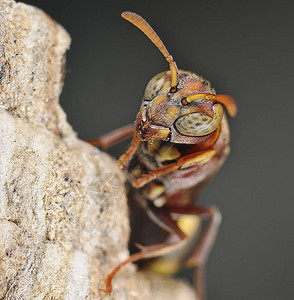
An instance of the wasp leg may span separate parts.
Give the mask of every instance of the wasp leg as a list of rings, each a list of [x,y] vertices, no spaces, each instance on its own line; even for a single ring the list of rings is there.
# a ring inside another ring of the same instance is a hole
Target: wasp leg
[[[105,282],[105,286],[106,286],[105,290],[103,290],[106,294],[110,294],[112,291],[112,281],[117,272],[119,271],[121,267],[129,263],[131,263],[144,259],[152,258],[164,255],[182,247],[186,241],[185,239],[172,243],[165,243],[144,247],[140,245],[138,245],[141,251],[132,255],[127,259],[118,264],[107,276]]]
[[[186,236],[183,232],[178,226],[176,221],[172,219],[170,211],[165,207],[155,207],[151,202],[144,200],[146,199],[140,198],[142,199],[136,199],[138,204],[144,209],[144,211],[147,215],[154,223],[167,232],[171,233],[170,234],[178,236],[178,238],[183,239],[187,238],[186,237]]]
[[[96,139],[90,140],[85,140],[89,143],[94,146],[104,149],[106,149],[120,142],[129,137],[133,134],[134,128],[133,124],[130,124],[110,132]]]
[[[121,168],[125,167],[127,161],[128,161],[133,157],[139,146],[141,141],[137,137],[135,132],[134,132],[132,141],[127,151],[119,158],[118,163],[119,164]]]
[[[144,247],[138,244],[136,245],[141,251],[132,255],[128,258],[117,265],[107,276],[105,282],[106,287],[103,291],[108,294],[110,294],[112,290],[112,281],[114,277],[121,267],[129,263],[132,263],[140,260],[158,257],[164,255],[182,247],[186,240],[186,236],[181,230],[176,223],[171,217],[170,211],[163,208],[157,208],[162,220],[157,216],[154,213],[150,208],[151,207],[147,207],[148,216],[151,217],[150,214],[152,215],[152,220],[156,219],[159,220],[155,223],[172,234],[178,237],[179,240],[175,242],[163,243]],[[162,221],[167,223],[164,227]]]
[[[196,248],[191,256],[186,263],[188,267],[196,267],[195,278],[195,287],[197,292],[200,299],[205,299],[204,278],[204,269],[206,262],[215,240],[217,235],[218,230],[221,220],[221,215],[219,211],[216,207],[208,207],[197,206],[193,207],[168,207],[169,211],[177,214],[194,215],[194,214],[199,216],[208,218],[209,220],[204,232],[200,238]]]
[[[186,234],[179,228],[176,221],[172,219],[170,211],[167,208],[163,207],[161,208],[157,208],[162,219],[166,223],[163,223],[171,229],[169,232],[174,234],[180,238],[180,239],[184,239],[186,238]]]
[[[140,177],[133,180],[132,183],[133,187],[138,188],[140,188],[159,177],[167,174],[171,172],[182,168],[186,168],[196,164],[201,165],[208,162],[216,153],[216,151],[214,150],[205,150],[207,151],[203,151],[187,155],[182,157],[176,162],[149,172],[145,174],[144,174]]]

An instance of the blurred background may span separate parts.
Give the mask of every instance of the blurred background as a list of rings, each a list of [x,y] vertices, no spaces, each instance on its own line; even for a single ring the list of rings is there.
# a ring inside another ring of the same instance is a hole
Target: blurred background
[[[236,118],[230,120],[231,134],[231,154],[223,167],[201,196],[200,204],[219,206],[223,216],[221,228],[207,266],[208,300],[248,299],[253,300],[294,299],[294,231],[293,134],[294,99],[293,95],[294,65],[293,47],[294,43],[294,2],[285,0],[267,1],[216,1],[180,0],[118,1],[88,0],[83,2],[75,0],[29,0],[24,2],[37,6],[45,11],[66,28],[72,38],[71,48],[68,53],[65,84],[60,101],[70,123],[81,139],[94,138],[133,121],[139,108],[145,85],[152,76],[168,68],[164,58],[149,40],[137,29],[120,17],[121,12],[127,10],[134,11],[146,18],[162,39],[180,68],[200,74],[211,82],[218,93],[232,95],[238,103],[239,113]],[[123,144],[111,150],[113,155],[119,156],[128,146]]]

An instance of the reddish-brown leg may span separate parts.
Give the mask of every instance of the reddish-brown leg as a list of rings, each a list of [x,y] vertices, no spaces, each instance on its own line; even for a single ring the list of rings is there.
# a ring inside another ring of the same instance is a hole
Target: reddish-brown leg
[[[87,140],[87,142],[94,146],[99,147],[105,149],[114,145],[119,142],[120,142],[129,137],[133,134],[134,128],[133,124],[130,124],[125,126],[108,133],[96,139],[91,140]]]
[[[178,227],[177,223],[171,216],[171,212],[167,209],[164,207],[160,207],[162,208],[157,208],[161,217],[164,222],[164,224],[170,228],[169,232],[172,234],[175,234],[178,238],[182,239],[180,240],[186,239],[186,234]]]
[[[164,207],[156,207],[149,203],[144,199],[141,200],[143,201],[138,201],[139,204],[143,207],[144,211],[151,220],[161,228],[167,232],[171,234],[175,235],[180,239],[184,239],[187,237],[186,236],[181,230],[178,226],[176,221],[172,219],[170,211]]]
[[[105,289],[102,290],[107,294],[110,294],[112,291],[112,281],[117,272],[119,271],[121,267],[129,263],[131,263],[144,259],[152,258],[164,255],[177,249],[181,248],[185,242],[185,240],[181,240],[173,243],[164,243],[145,247],[138,245],[141,251],[132,255],[127,259],[118,264],[107,276],[105,282]]]
[[[121,167],[123,167],[125,166],[127,161],[128,161],[133,157],[139,146],[141,141],[139,141],[141,140],[137,137],[136,132],[134,132],[132,141],[127,151],[119,158],[118,162]]]
[[[187,266],[192,267],[196,267],[195,276],[195,286],[198,296],[201,300],[205,298],[204,268],[210,252],[214,243],[221,220],[221,215],[219,211],[216,207],[206,207],[196,206],[194,207],[169,207],[169,211],[177,214],[192,215],[196,215],[208,218],[209,221],[200,239],[194,252],[187,262]]]
[[[177,225],[175,221],[171,217],[169,210],[162,208],[157,208],[162,220],[157,218],[153,213],[149,207],[148,211],[153,215],[152,220],[155,221],[154,218],[159,220],[155,223],[164,229],[178,237],[179,241],[167,243],[163,243],[149,246],[145,247],[140,245],[137,245],[141,251],[132,255],[128,258],[117,265],[107,276],[105,283],[106,288],[103,291],[110,295],[112,288],[112,281],[114,277],[121,267],[129,263],[135,262],[144,259],[152,258],[161,256],[173,251],[182,247],[185,242],[186,236]],[[166,222],[165,226],[161,225],[162,221]]]

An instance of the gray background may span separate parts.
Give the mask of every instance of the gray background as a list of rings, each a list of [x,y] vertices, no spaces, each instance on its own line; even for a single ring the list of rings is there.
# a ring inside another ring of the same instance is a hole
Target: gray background
[[[145,84],[154,75],[168,68],[160,53],[142,33],[119,17],[123,10],[135,11],[145,17],[161,37],[180,68],[190,70],[202,75],[212,83],[218,92],[234,96],[238,103],[239,113],[235,119],[231,119],[232,147],[231,155],[221,170],[201,196],[200,202],[209,205],[213,204],[219,207],[223,216],[222,226],[215,246],[209,260],[207,278],[209,299],[294,299],[294,231],[293,134],[293,114],[294,102],[293,91],[294,1],[190,1],[186,0],[170,1],[103,1],[50,0],[46,1],[25,1],[43,9],[66,28],[72,36],[73,42],[67,57],[67,71],[65,85],[60,102],[67,114],[69,121],[82,139],[95,137],[133,121],[139,107]],[[122,153],[127,145],[121,145],[112,150],[115,155]]]

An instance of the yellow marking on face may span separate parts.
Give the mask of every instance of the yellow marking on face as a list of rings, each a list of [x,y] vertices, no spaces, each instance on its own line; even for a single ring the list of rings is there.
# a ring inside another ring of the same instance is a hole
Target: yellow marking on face
[[[166,116],[167,114],[169,118],[174,120],[175,119],[177,118],[180,112],[180,108],[177,106],[169,106],[168,108],[167,106],[166,112]]]
[[[169,137],[170,133],[170,129],[168,128],[161,128],[151,127],[152,131],[150,131],[150,138],[152,139],[156,139],[167,140]]]
[[[168,98],[168,96],[166,95],[160,95],[156,97],[155,98],[152,102],[152,106],[156,106],[155,107],[164,103]]]

